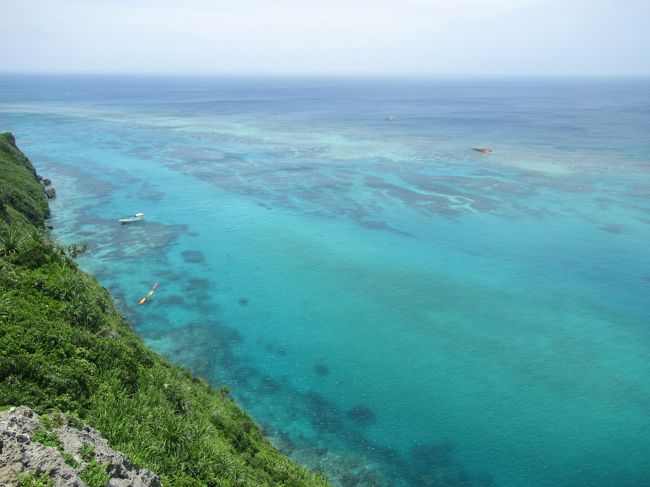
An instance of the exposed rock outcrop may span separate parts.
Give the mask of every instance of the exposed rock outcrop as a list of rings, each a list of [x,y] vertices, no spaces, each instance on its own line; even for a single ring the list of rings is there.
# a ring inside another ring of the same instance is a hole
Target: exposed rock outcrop
[[[53,425],[52,421],[47,422],[51,429],[47,429],[44,422],[29,408],[21,406],[0,413],[0,486],[18,486],[25,475],[45,476],[50,479],[55,487],[85,487],[83,480],[85,470],[91,468],[97,469],[106,474],[108,487],[162,487],[157,477],[147,469],[138,469],[128,461],[125,455],[110,448],[106,440],[95,430],[86,426],[78,429],[70,425],[64,416],[59,416]],[[49,446],[42,443],[54,444],[58,446]]]
[[[50,187],[50,188],[45,189],[45,193],[48,198],[53,198],[56,196],[56,192],[55,189]]]

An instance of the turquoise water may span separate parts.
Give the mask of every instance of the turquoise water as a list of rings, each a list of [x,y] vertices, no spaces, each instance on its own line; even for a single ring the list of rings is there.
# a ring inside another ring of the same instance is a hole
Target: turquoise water
[[[90,249],[80,262],[107,287],[148,345],[216,384],[226,384],[276,445],[297,460],[325,472],[337,485],[443,486],[633,486],[650,484],[650,157],[650,83],[646,81],[440,81],[244,80],[72,77],[4,77],[0,79],[0,130],[11,130],[40,173],[53,180],[59,197],[51,201],[55,237],[65,242],[88,241]],[[145,222],[120,227],[117,218],[144,211]],[[144,307],[137,304],[156,281],[161,287]],[[469,150],[475,146],[493,147],[490,156]]]

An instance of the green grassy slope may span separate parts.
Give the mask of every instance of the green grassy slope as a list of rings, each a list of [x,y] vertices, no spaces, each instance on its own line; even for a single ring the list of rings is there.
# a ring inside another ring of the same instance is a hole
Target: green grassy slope
[[[26,405],[41,413],[57,410],[74,415],[102,432],[113,448],[123,451],[134,463],[157,473],[166,486],[295,485],[320,486],[329,485],[324,478],[297,465],[276,451],[262,435],[258,427],[230,398],[226,390],[216,389],[147,349],[117,311],[108,293],[92,277],[79,269],[72,258],[76,248],[65,248],[52,241],[45,231],[43,221],[49,212],[43,190],[29,161],[15,146],[11,134],[0,134],[0,406]]]

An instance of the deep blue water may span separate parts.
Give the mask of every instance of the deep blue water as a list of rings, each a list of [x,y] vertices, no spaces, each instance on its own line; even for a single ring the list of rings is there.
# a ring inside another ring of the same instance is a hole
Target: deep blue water
[[[51,202],[55,237],[65,242],[88,241],[90,250],[80,262],[106,286],[149,346],[216,384],[226,384],[278,447],[297,460],[325,472],[338,485],[427,486],[634,486],[650,484],[650,80],[323,80],[0,76],[0,130],[11,130],[40,173],[53,180],[59,196]],[[115,220],[140,210],[147,215],[143,223],[120,227]],[[161,287],[143,307],[137,304],[156,281]],[[495,149],[489,156],[469,149],[479,145]]]

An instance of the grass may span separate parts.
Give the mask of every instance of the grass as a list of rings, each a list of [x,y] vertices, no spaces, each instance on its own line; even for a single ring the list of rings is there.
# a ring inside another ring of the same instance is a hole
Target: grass
[[[67,465],[74,469],[78,468],[79,464],[75,459],[73,455],[67,452],[63,451],[64,452],[61,452],[62,457]]]
[[[95,456],[93,447],[89,443],[84,443],[80,451],[81,457],[86,463],[80,477],[83,482],[89,487],[106,487],[110,478],[110,476],[107,471],[108,463],[100,464]]]
[[[41,413],[60,411],[98,429],[114,448],[125,453],[132,462],[155,472],[166,486],[329,486],[322,475],[307,470],[282,455],[263,436],[259,428],[222,389],[217,389],[147,349],[116,309],[110,296],[93,277],[80,270],[73,259],[84,247],[62,247],[49,238],[43,227],[48,210],[43,190],[29,161],[14,145],[10,134],[0,134],[0,405],[26,405]],[[97,464],[87,473],[89,485],[101,485],[105,472],[102,465]],[[42,442],[52,440],[44,429]]]
[[[48,431],[43,428],[39,428],[34,431],[31,438],[32,440],[47,446],[50,446],[56,448],[60,448],[60,442],[57,437],[55,433]]]
[[[53,487],[54,483],[54,479],[53,479],[46,474],[37,474],[31,471],[20,475],[19,480],[19,487]]]

